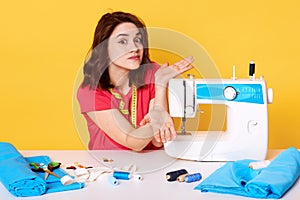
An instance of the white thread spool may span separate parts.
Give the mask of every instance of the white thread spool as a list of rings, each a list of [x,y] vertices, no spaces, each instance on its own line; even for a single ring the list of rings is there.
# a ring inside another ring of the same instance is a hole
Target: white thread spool
[[[255,170],[267,167],[267,166],[272,162],[268,160],[265,160],[261,161],[253,162],[249,163],[249,168],[251,168]]]
[[[114,186],[119,185],[119,181],[114,177],[112,175],[108,177],[108,180],[110,184]]]
[[[68,175],[64,175],[66,176],[63,176],[60,180],[63,185],[69,185],[76,182],[73,178]]]
[[[137,181],[142,181],[143,179],[143,177],[142,176],[138,174],[134,174],[133,177],[134,180]]]
[[[234,80],[238,79],[236,77],[236,67],[237,66],[233,65],[232,70],[232,79]]]

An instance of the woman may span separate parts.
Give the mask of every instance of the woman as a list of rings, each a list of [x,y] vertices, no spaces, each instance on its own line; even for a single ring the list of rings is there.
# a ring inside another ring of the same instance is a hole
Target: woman
[[[137,151],[145,149],[155,149],[161,147],[163,143],[176,137],[176,134],[172,120],[167,111],[166,88],[169,80],[179,74],[192,68],[191,63],[194,59],[190,57],[182,60],[171,66],[166,65],[160,66],[150,61],[148,49],[148,37],[145,25],[142,21],[130,13],[118,12],[113,13],[108,13],[102,16],[96,28],[90,56],[84,65],[84,79],[78,90],[77,96],[79,101],[82,113],[87,121],[90,136],[89,147],[90,150],[102,149],[129,149]]]

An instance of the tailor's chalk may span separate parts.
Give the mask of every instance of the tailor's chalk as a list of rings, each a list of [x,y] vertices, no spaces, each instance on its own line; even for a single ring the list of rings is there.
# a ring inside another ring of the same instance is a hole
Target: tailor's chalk
[[[109,183],[114,186],[118,185],[119,183],[119,181],[113,176],[109,176],[108,179]]]
[[[184,177],[184,182],[185,182],[189,183],[201,180],[202,176],[200,173],[194,173],[196,174],[191,174]]]
[[[180,169],[182,170],[172,171],[167,173],[166,176],[167,181],[172,182],[170,181],[175,181],[178,179],[176,178],[183,174],[188,174],[188,172],[184,169]]]
[[[116,179],[128,180],[132,177],[131,176],[129,172],[115,171],[113,173],[113,177],[117,178]]]
[[[177,181],[180,182],[184,182],[185,180],[185,176],[189,175],[186,173],[187,174],[183,174],[177,177]]]

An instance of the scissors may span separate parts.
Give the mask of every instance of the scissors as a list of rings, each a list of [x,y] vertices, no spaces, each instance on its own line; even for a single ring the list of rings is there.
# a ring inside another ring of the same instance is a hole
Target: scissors
[[[30,168],[31,166],[32,171],[39,172],[45,172],[45,179],[46,181],[49,175],[50,174],[58,178],[60,178],[60,176],[54,173],[53,174],[53,170],[59,168],[61,164],[62,163],[54,162],[50,162],[48,165],[36,163],[35,162],[31,162],[30,164],[29,162]]]

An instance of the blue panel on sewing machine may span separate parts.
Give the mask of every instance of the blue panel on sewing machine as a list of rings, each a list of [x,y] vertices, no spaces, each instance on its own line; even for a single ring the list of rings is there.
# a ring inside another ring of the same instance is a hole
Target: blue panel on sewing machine
[[[262,87],[261,84],[196,84],[196,98],[200,100],[202,99],[211,100],[219,100],[241,102],[249,103],[264,104]],[[229,87],[236,91],[236,97],[233,98],[235,99],[230,100],[224,97],[224,90],[228,87]]]

